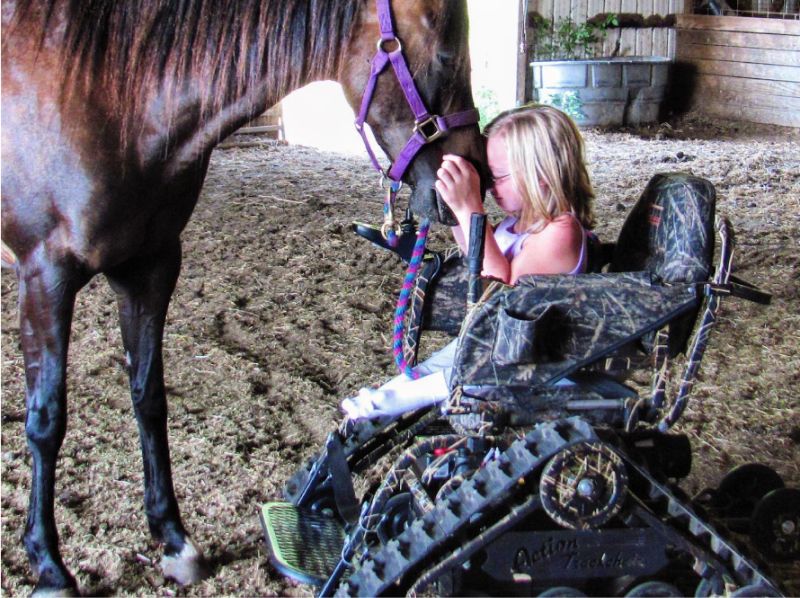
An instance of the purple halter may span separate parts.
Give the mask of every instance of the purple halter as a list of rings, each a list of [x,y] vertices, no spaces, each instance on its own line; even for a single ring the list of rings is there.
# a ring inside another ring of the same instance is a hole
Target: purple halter
[[[385,175],[389,179],[394,183],[399,183],[406,170],[416,155],[423,146],[443,136],[452,128],[472,125],[479,122],[479,113],[475,108],[445,116],[431,115],[425,105],[417,89],[402,50],[401,42],[395,33],[391,13],[390,0],[376,0],[380,32],[376,53],[372,60],[370,77],[364,92],[355,125],[363,140],[371,161],[377,170],[384,173],[368,140],[364,127],[378,78],[390,62],[414,116],[415,122],[411,136]],[[390,51],[384,50],[385,44],[395,43],[396,48]]]

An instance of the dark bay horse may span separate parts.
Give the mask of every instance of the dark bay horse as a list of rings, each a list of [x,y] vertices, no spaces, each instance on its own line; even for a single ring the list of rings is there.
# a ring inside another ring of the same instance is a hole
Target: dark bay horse
[[[61,559],[54,513],[55,463],[66,429],[66,360],[76,293],[96,274],[104,274],[118,295],[119,319],[128,363],[132,401],[139,428],[144,469],[146,514],[151,532],[164,545],[163,574],[185,585],[205,575],[203,557],[183,526],[173,489],[167,435],[167,412],[162,360],[162,337],[167,309],[181,267],[180,235],[197,201],[214,145],[294,89],[316,79],[338,80],[354,108],[369,78],[381,20],[373,0],[4,0],[2,7],[2,233],[4,256],[14,262],[19,281],[19,315],[26,374],[26,433],[34,467],[24,543],[38,579],[37,590],[77,592],[76,583]],[[466,8],[463,0],[401,0],[392,6],[395,28],[421,97],[433,115],[472,109],[469,75]],[[425,145],[403,178],[413,186],[412,208],[423,215],[442,215],[432,184],[443,152],[459,153],[483,165],[483,150],[477,125],[472,124]],[[386,154],[396,158],[411,132],[415,120],[393,75],[380,76],[367,120]]]

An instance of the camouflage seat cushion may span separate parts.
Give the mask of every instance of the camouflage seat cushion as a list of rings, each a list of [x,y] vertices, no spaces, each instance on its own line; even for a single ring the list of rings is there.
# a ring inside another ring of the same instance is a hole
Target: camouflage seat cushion
[[[435,277],[425,281],[426,288],[424,293],[415,293],[415,302],[414,309],[421,312],[421,330],[443,331],[454,336],[458,334],[466,314],[466,300],[469,276],[466,259],[455,246],[441,255],[441,266]],[[600,272],[609,262],[613,245],[601,243],[595,236],[588,238],[588,272]]]
[[[456,380],[459,384],[497,386],[547,386],[586,366],[603,359],[641,335],[658,329],[679,316],[695,309],[699,301],[693,284],[662,285],[652,282],[649,272],[571,275],[524,276],[515,287],[499,285],[470,312],[461,330],[455,361]]]

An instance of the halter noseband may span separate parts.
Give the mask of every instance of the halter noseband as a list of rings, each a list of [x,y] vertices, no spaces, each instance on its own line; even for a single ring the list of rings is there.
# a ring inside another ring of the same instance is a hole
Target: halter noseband
[[[398,184],[410,164],[423,146],[445,135],[450,129],[479,123],[479,110],[472,109],[443,116],[430,114],[419,93],[408,66],[399,38],[395,34],[390,5],[390,0],[376,0],[377,10],[380,32],[376,53],[372,60],[370,76],[365,89],[355,125],[364,142],[368,154],[375,168],[382,173],[394,184]],[[373,96],[378,77],[390,63],[414,116],[415,122],[411,136],[389,169],[384,173],[368,140],[364,126]],[[387,51],[386,47],[393,45],[393,49]]]

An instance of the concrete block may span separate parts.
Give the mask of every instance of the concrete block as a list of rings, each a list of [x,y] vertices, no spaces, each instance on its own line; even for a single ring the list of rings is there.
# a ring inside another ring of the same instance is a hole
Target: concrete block
[[[542,87],[568,87],[579,88],[587,85],[587,66],[576,60],[573,64],[561,62],[550,65],[543,64],[541,67],[541,83]]]

